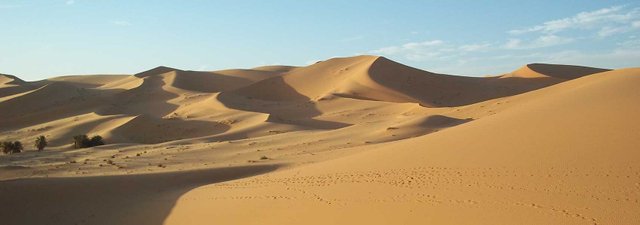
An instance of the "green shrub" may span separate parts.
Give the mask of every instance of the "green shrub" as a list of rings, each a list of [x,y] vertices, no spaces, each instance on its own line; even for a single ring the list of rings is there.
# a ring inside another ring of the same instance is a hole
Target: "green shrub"
[[[78,149],[79,148],[84,148],[88,147],[87,145],[89,141],[89,139],[87,135],[77,135],[73,137],[74,141],[74,148]]]
[[[23,147],[21,142],[19,141],[9,142],[11,141],[6,141],[1,143],[3,153],[8,154],[19,153],[23,151]]]
[[[90,139],[89,145],[92,147],[95,146],[103,145],[105,144],[102,137],[98,135],[94,136]]]

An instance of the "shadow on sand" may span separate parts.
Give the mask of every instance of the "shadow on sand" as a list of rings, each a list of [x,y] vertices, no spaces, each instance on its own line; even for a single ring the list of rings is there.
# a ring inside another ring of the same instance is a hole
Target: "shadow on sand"
[[[262,165],[258,166],[233,167],[170,173],[68,178],[35,178],[0,181],[0,201],[2,208],[0,215],[3,224],[118,224],[153,225],[162,224],[171,211],[179,197],[192,189],[200,186],[258,175],[276,170],[279,165]]]

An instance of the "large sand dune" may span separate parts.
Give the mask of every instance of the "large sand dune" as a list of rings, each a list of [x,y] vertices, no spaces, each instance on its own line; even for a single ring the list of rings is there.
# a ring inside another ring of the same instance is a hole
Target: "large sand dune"
[[[27,152],[0,156],[0,218],[12,224],[418,224],[638,224],[640,207],[640,124],[637,117],[640,113],[640,68],[612,70],[569,65],[529,64],[506,74],[481,78],[439,74],[415,69],[375,55],[325,60],[306,67],[272,66],[244,69],[201,72],[159,67],[133,75],[102,75],[66,76],[31,82],[7,75],[0,76],[0,140],[22,140]],[[108,145],[85,149],[71,149],[71,137],[78,134],[103,135]],[[50,146],[43,152],[34,151],[30,145],[39,134],[50,139]]]

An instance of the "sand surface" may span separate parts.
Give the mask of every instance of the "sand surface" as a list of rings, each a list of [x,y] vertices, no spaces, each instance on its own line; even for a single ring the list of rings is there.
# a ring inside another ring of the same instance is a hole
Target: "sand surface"
[[[131,75],[96,75],[66,76],[31,82],[8,75],[0,75],[0,140],[20,140],[25,144],[26,152],[0,156],[0,218],[10,224],[640,224],[640,119],[640,67],[612,70],[569,65],[529,64],[505,74],[482,78],[446,75],[415,69],[375,55],[331,59],[304,67],[275,66],[217,71],[192,71],[161,67]],[[78,134],[101,135],[109,145],[83,149],[72,149],[72,136]],[[33,150],[33,139],[41,135],[48,137],[50,144],[43,153]]]

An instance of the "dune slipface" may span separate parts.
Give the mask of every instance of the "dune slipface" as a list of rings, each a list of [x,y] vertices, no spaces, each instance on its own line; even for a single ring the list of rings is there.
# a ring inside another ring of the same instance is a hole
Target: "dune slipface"
[[[331,59],[303,67],[276,66],[216,71],[190,71],[160,66],[134,75],[100,75],[66,76],[31,82],[8,75],[0,75],[0,140],[17,140],[25,142],[26,152],[0,156],[0,202],[6,209],[0,211],[0,218],[13,224],[434,224],[640,224],[640,124],[637,117],[640,113],[640,68],[630,68],[612,70],[570,65],[528,64],[512,72],[485,78],[448,75],[422,71],[375,55]],[[72,137],[77,134],[102,135],[107,145],[83,149],[72,149]],[[40,135],[46,136],[50,144],[43,152],[34,151],[31,142]]]

